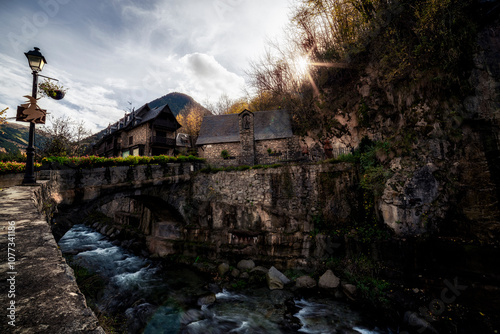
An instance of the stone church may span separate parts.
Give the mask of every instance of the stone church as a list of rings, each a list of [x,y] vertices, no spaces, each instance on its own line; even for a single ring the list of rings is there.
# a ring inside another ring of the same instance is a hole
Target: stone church
[[[288,110],[277,110],[252,112],[247,109],[238,114],[230,114],[204,117],[196,144],[198,148],[199,156],[207,159],[208,163],[216,165],[246,165],[263,164],[296,159],[300,153],[298,137],[293,135],[290,116]]]

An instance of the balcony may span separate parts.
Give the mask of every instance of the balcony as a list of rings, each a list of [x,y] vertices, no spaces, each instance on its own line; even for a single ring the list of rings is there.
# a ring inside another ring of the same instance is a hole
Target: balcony
[[[151,139],[151,144],[152,146],[171,147],[175,147],[176,141],[175,139],[163,137],[155,136],[154,135]]]

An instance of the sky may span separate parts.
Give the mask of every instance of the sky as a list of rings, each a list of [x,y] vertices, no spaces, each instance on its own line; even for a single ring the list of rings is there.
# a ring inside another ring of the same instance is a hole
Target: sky
[[[17,106],[25,102],[24,95],[31,95],[32,75],[24,53],[38,46],[47,63],[40,74],[57,79],[68,90],[64,99],[57,101],[45,97],[39,100],[38,105],[48,111],[47,122],[52,118],[68,117],[77,122],[84,121],[87,128],[95,132],[118,120],[131,107],[138,108],[144,104],[171,92],[181,92],[189,95],[202,104],[207,101],[215,102],[223,93],[234,99],[242,96],[249,87],[244,70],[248,70],[250,61],[259,58],[264,52],[267,40],[279,38],[288,22],[290,0],[48,0],[0,0],[0,110],[9,107],[7,117],[14,117]]]

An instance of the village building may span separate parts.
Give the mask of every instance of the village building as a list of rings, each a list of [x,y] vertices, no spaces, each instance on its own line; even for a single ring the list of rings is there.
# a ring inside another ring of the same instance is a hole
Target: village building
[[[96,155],[107,157],[126,157],[130,155],[138,156],[173,155],[176,147],[177,135],[177,131],[181,126],[170,109],[166,104],[151,109],[147,103],[140,108],[126,115],[117,122],[109,126],[105,131],[104,137],[94,146],[94,151]]]
[[[298,137],[293,135],[290,116],[288,110],[278,110],[253,112],[246,110],[238,114],[234,114],[211,116],[204,116],[196,144],[199,156],[207,159],[208,163],[215,165],[248,165],[272,163],[280,161],[297,159],[300,152]]]

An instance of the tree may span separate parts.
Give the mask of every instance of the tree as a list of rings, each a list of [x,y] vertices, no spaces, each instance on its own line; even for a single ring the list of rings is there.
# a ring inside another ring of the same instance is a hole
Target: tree
[[[216,115],[227,114],[231,107],[235,102],[235,100],[231,99],[227,94],[223,93],[219,97],[218,101],[214,103],[209,101],[204,102],[205,108],[209,110],[213,115]]]
[[[7,123],[6,118],[6,112],[9,108],[8,107],[0,111],[0,126],[1,124],[5,124]]]
[[[87,129],[83,120],[74,124],[73,129],[72,152],[72,156],[79,156],[84,155],[90,151],[91,147],[91,143],[87,139],[91,136],[91,132]]]
[[[0,111],[0,125],[5,124],[7,123],[6,118],[6,112],[9,108],[8,107]],[[1,133],[3,133],[1,129],[0,132]]]
[[[53,156],[79,156],[85,154],[86,145],[83,140],[90,135],[90,131],[86,130],[84,121],[76,122],[66,117],[61,117],[52,120],[50,124],[37,128],[37,132],[43,135],[46,139],[41,142],[40,145],[39,155],[42,157]]]
[[[277,99],[269,92],[263,91],[265,92],[259,92],[252,97],[250,99],[248,103],[248,110],[252,111],[273,110],[282,108],[282,106],[279,102],[279,99]]]
[[[231,106],[228,109],[226,113],[227,114],[236,114],[241,112],[245,110],[245,109],[249,109],[249,105],[246,100],[247,99],[242,98],[241,99],[235,100]]]
[[[190,143],[191,147],[194,147],[200,131],[201,125],[203,118],[207,113],[205,109],[198,105],[189,105],[183,109],[179,113],[176,118],[179,123],[182,126],[180,130],[178,130],[188,134],[190,138]]]

